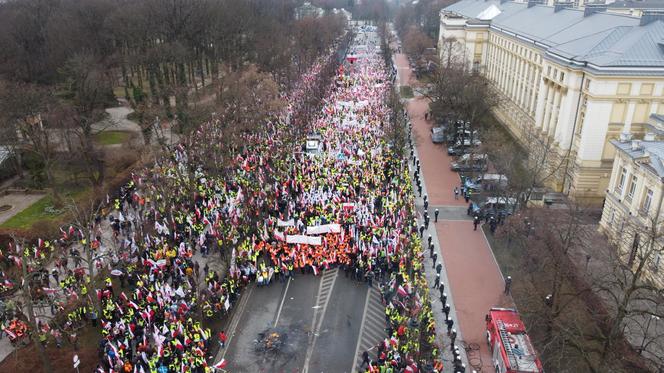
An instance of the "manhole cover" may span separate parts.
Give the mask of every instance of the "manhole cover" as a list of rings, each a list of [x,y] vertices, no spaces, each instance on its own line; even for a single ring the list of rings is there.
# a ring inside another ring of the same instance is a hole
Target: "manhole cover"
[[[0,212],[4,212],[9,210],[12,209],[13,206],[11,205],[0,205]]]

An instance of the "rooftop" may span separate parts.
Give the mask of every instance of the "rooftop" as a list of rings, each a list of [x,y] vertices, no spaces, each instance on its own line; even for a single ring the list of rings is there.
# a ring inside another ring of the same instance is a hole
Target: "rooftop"
[[[664,0],[624,0],[616,1],[607,5],[609,9],[664,9]]]
[[[660,20],[653,20],[643,26],[640,18],[621,14],[598,12],[589,15],[581,9],[569,8],[559,8],[543,5],[536,5],[529,7],[527,3],[509,1],[501,3],[500,0],[462,0],[442,10],[444,12],[458,14],[470,20],[490,20],[490,29],[515,36],[544,50],[546,56],[560,64],[589,69],[597,73],[613,74],[618,73],[664,75],[664,22]]]
[[[643,166],[651,170],[655,175],[661,179],[664,179],[664,141],[659,140],[651,141],[638,140],[628,141],[611,140],[611,143],[620,151]]]

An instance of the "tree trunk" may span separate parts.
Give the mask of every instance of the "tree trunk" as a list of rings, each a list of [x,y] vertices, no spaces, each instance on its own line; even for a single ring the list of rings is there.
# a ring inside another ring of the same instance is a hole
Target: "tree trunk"
[[[22,288],[24,299],[28,314],[28,318],[31,330],[29,332],[32,341],[37,347],[38,355],[42,362],[42,367],[44,372],[49,373],[53,371],[49,360],[46,354],[45,348],[39,340],[39,331],[33,309],[33,302],[31,293],[29,276],[27,268],[27,257],[21,253],[22,259],[22,274],[24,279]]]
[[[205,73],[203,61],[203,57],[199,58],[197,60],[198,67],[200,71],[201,85],[202,89],[205,85]]]
[[[148,68],[148,78],[150,90],[151,98],[151,102],[155,104],[158,104],[159,98],[159,93],[157,89],[156,75],[156,70],[155,65],[151,63]]]
[[[143,77],[142,68],[139,64],[139,66],[137,66],[137,70],[138,86],[139,87],[143,90]]]

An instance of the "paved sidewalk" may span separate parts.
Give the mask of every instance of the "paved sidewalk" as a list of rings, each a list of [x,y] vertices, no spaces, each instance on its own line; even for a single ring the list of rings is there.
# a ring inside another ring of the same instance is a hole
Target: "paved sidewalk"
[[[429,285],[431,304],[437,331],[437,341],[443,351],[444,372],[454,373],[453,357],[454,358],[451,347],[451,340],[447,333],[446,318],[443,309],[445,305],[441,301],[439,289],[432,286],[435,284],[436,276],[435,265],[429,254],[427,237],[431,235],[433,244],[436,248],[436,252],[439,259],[436,264],[441,263],[445,269],[445,264],[439,250],[440,246],[437,233],[431,222],[429,229],[425,231],[423,237],[424,267],[425,277]],[[445,288],[445,292],[447,295],[446,303],[450,305],[450,311],[449,316],[454,320],[455,324],[453,327],[457,332],[457,339],[456,346],[463,338],[462,333],[457,323],[458,320],[452,291],[447,285],[449,282],[446,270],[441,271],[441,282]],[[406,85],[400,82],[409,80],[411,73],[409,66],[403,67],[397,59],[397,84]],[[422,197],[419,197],[417,192],[415,192],[415,203],[418,214],[418,225],[424,224],[422,211],[424,202]],[[409,158],[409,168],[414,190],[416,190],[414,174],[415,168]],[[469,363],[464,350],[460,347],[462,362],[469,368]],[[446,211],[445,214],[451,214],[455,215],[455,207],[450,208],[440,206]],[[423,183],[423,195],[427,194],[426,184],[426,180]],[[411,140],[415,143],[414,132],[411,132]],[[467,367],[466,372],[472,372]],[[398,54],[394,56],[404,56]],[[415,152],[417,155],[417,148]]]
[[[439,260],[445,269],[441,272],[441,281],[445,283],[448,300],[452,310],[450,315],[455,322],[454,326],[458,333],[458,345],[473,346],[474,350],[469,349],[462,356],[467,367],[466,372],[494,372],[491,355],[486,345],[484,318],[490,308],[496,306],[511,306],[511,299],[503,294],[504,282],[502,275],[482,230],[473,231],[473,225],[466,213],[466,203],[462,198],[454,199],[453,187],[461,185],[458,174],[452,171],[449,166],[452,159],[441,145],[433,144],[429,138],[431,124],[424,120],[424,114],[428,109],[428,101],[421,96],[407,101],[407,109],[412,125],[412,134],[416,155],[420,161],[423,180],[423,196],[427,194],[429,202],[430,228],[424,232],[424,243],[430,233]],[[399,85],[412,85],[416,83],[411,73],[406,56],[402,54],[395,54]],[[450,340],[447,334],[439,297],[433,304],[438,329],[448,353]],[[428,280],[432,286],[435,281],[435,271],[427,250],[425,263]],[[423,198],[417,197],[416,204],[419,215],[423,215]],[[434,223],[434,212],[437,207],[440,211],[438,223]],[[432,294],[439,295],[438,290],[432,288]]]

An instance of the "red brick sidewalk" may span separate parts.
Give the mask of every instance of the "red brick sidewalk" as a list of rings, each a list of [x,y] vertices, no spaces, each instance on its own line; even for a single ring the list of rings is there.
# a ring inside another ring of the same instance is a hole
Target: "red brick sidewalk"
[[[473,221],[440,221],[435,224],[441,247],[442,255],[453,296],[461,330],[466,343],[478,343],[481,351],[482,372],[488,372],[492,364],[491,354],[487,347],[485,335],[484,317],[490,308],[496,306],[511,306],[511,300],[503,295],[504,285],[502,275],[496,263],[482,230],[473,231]],[[473,355],[469,354],[468,359],[471,364],[475,363]]]
[[[440,220],[435,225],[444,265],[457,314],[459,328],[465,342],[478,344],[480,348],[481,372],[494,372],[491,354],[488,350],[485,336],[484,317],[492,306],[508,306],[512,304],[511,299],[503,294],[504,282],[502,275],[482,230],[473,231],[472,221]],[[413,125],[413,134],[421,164],[425,186],[431,206],[465,206],[463,199],[454,200],[453,188],[460,185],[458,174],[450,170],[451,157],[447,156],[446,149],[441,145],[432,143],[429,135],[431,125],[424,120],[424,114],[428,108],[427,100],[421,96],[408,101],[407,109]],[[411,85],[415,83],[404,54],[397,54],[396,58],[399,75],[399,85]],[[474,366],[480,362],[477,356],[468,352],[468,359],[471,365],[466,372],[471,372]]]
[[[427,192],[430,205],[466,206],[463,199],[455,200],[454,197],[453,189],[460,186],[460,180],[458,174],[450,169],[452,158],[447,155],[447,150],[445,146],[440,144],[434,144],[430,138],[430,131],[431,125],[424,120],[424,115],[428,108],[428,99],[421,97],[410,100],[408,103],[407,108],[413,127],[413,137],[417,147],[418,152]]]

